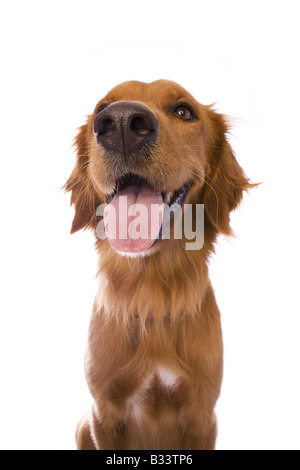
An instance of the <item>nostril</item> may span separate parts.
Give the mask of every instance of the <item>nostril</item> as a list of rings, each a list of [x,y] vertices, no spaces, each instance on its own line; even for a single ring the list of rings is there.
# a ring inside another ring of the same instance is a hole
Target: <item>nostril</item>
[[[98,131],[98,135],[103,136],[109,136],[113,134],[115,132],[116,128],[115,124],[113,120],[109,118],[107,118],[103,120],[101,124],[102,124],[99,130]]]
[[[144,106],[138,103],[132,102],[116,102],[100,110],[94,119],[93,128],[98,144],[107,150],[115,152],[125,157],[129,156],[132,153],[137,152],[145,146],[150,145],[156,141],[158,133],[158,122],[152,112]]]
[[[146,136],[152,134],[155,130],[148,124],[143,116],[136,116],[132,118],[132,119],[129,126],[130,130],[139,135],[143,135]]]

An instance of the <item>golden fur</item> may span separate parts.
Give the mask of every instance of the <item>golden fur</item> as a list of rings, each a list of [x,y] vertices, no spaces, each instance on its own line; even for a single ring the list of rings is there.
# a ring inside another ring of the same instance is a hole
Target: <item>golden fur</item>
[[[185,202],[195,205],[201,203],[205,208],[205,240],[202,250],[185,250],[185,240],[161,240],[150,249],[148,256],[133,258],[121,257],[106,240],[96,239],[96,247],[99,257],[99,291],[96,296],[90,325],[85,367],[87,381],[95,403],[90,415],[82,419],[78,426],[76,436],[78,449],[171,449],[175,450],[214,449],[216,436],[215,404],[219,396],[222,378],[223,351],[220,315],[208,275],[207,263],[218,233],[230,235],[229,214],[241,201],[243,191],[251,186],[236,160],[226,137],[228,130],[226,119],[208,106],[201,105],[179,85],[169,81],[161,80],[149,84],[138,82],[126,82],[114,88],[97,105],[94,112],[80,129],[76,139],[77,157],[75,168],[65,186],[72,194],[70,199],[76,210],[71,232],[84,228],[95,230],[99,220],[96,216],[96,207],[105,201],[105,193],[109,192],[112,180],[117,178],[122,171],[133,172],[148,180],[153,187],[161,191],[176,190],[188,180],[193,183]],[[147,159],[135,154],[118,168],[107,156],[105,149],[98,144],[93,129],[93,121],[103,104],[108,105],[118,101],[129,101],[143,104],[155,115],[159,126],[158,140]],[[197,117],[192,123],[179,119],[171,111],[177,103],[183,103],[193,109]],[[159,371],[163,371],[165,379],[160,377]]]

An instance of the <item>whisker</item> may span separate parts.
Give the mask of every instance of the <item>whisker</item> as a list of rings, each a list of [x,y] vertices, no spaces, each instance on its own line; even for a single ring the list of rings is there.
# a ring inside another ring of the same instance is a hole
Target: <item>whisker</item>
[[[219,205],[219,201],[218,196],[215,190],[211,184],[201,175],[197,173],[192,170],[190,170],[193,174],[199,178],[209,186],[212,190],[215,196],[216,200],[217,208],[216,213],[217,215],[216,226],[218,226],[218,219]],[[211,183],[215,184],[214,182]]]
[[[211,181],[212,185],[213,183],[218,190],[228,199],[233,202],[235,202],[229,196],[225,194],[212,178],[211,178],[203,172],[205,177],[204,179],[202,178],[203,181],[206,181],[206,178]],[[203,162],[201,164],[207,165],[212,168],[214,168],[218,171],[220,172],[221,171],[220,168],[210,164],[211,163]],[[227,180],[226,180],[229,185],[236,189],[240,189],[240,187],[233,184],[231,181]],[[195,165],[191,162],[185,159],[182,160],[184,161],[195,168]],[[201,171],[201,169],[196,167],[197,171]]]
[[[186,145],[181,145],[176,148],[181,149],[194,147],[197,148],[210,148],[219,149],[223,149],[223,146],[221,145],[202,144],[188,144]]]

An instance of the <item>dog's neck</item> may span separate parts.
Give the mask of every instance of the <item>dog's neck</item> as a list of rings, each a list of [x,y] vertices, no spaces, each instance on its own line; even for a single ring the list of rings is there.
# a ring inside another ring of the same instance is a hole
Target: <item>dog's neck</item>
[[[178,241],[177,245],[166,244],[163,250],[159,250],[152,255],[135,258],[124,258],[117,253],[109,246],[105,251],[101,242],[97,242],[96,246],[99,253],[99,290],[96,297],[96,304],[98,309],[104,309],[107,316],[116,315],[123,319],[131,317],[137,312],[140,319],[145,321],[150,318],[162,319],[166,317],[166,312],[171,312],[171,320],[181,318],[186,314],[195,315],[201,311],[201,306],[207,289],[210,284],[208,276],[207,259],[210,251],[205,246],[197,252],[186,251],[183,244]]]

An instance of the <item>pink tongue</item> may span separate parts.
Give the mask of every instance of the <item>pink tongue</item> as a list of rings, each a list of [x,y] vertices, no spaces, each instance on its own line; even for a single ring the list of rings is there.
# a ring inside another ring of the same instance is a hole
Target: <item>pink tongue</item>
[[[141,186],[131,185],[117,192],[110,204],[107,205],[104,212],[104,222],[107,239],[116,250],[123,252],[139,253],[144,251],[151,247],[158,235],[162,224],[163,212],[163,201],[161,192],[155,193],[151,188],[145,185]]]

